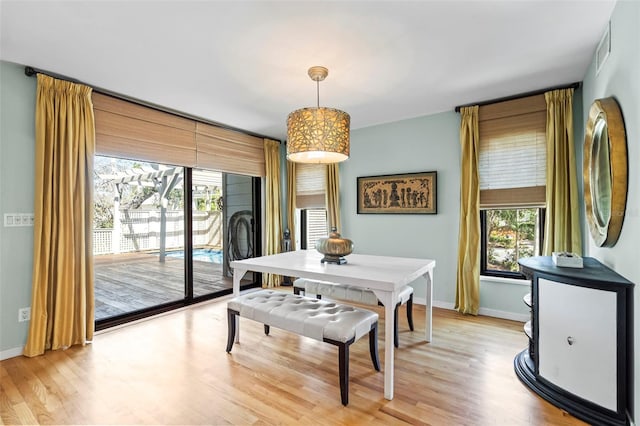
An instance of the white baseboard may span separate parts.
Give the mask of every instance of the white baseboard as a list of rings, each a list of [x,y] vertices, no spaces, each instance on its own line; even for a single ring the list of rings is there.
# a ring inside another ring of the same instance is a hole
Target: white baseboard
[[[523,314],[505,311],[496,310],[492,309],[484,308],[479,308],[479,315],[494,317],[504,319],[516,321],[521,322],[526,322],[531,320],[531,314]]]
[[[480,315],[522,322],[530,321],[531,316],[526,314],[522,314],[485,308],[480,308],[478,314]],[[433,307],[441,308],[443,309],[454,310],[455,306],[454,303],[434,300],[433,303]],[[414,303],[421,305],[426,305],[426,299],[422,298],[414,298]]]
[[[15,357],[20,356],[23,354],[24,346],[20,347],[9,349],[2,351],[0,351],[0,361]]]

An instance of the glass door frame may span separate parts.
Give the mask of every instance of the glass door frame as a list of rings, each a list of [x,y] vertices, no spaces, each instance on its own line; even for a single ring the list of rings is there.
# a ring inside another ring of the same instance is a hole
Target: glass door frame
[[[193,174],[193,169],[189,167],[184,167],[184,268],[184,298],[180,300],[164,303],[95,321],[95,330],[98,331],[181,308],[187,306],[227,295],[233,292],[232,287],[228,289],[193,297],[193,240],[192,236],[193,230],[193,205],[193,192],[192,188]],[[261,197],[262,179],[257,177],[252,178],[253,238],[254,255],[258,256],[262,251],[262,206]],[[253,272],[253,278],[250,283],[241,286],[242,290],[261,286],[262,274]]]

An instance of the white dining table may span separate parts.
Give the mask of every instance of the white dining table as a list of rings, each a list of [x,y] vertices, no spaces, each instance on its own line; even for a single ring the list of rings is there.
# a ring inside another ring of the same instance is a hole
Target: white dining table
[[[426,307],[425,340],[430,343],[432,336],[432,300],[433,272],[436,262],[431,259],[426,259],[355,254],[346,256],[347,263],[341,265],[326,263],[321,263],[322,255],[315,250],[299,250],[279,254],[232,261],[230,266],[234,269],[233,280],[233,294],[237,297],[240,293],[240,281],[247,271],[251,271],[335,282],[372,290],[384,306],[385,312],[385,354],[384,377],[384,397],[392,401],[394,392],[394,313],[398,292],[402,287],[424,277],[426,282]],[[236,341],[239,341],[239,327],[236,326]]]

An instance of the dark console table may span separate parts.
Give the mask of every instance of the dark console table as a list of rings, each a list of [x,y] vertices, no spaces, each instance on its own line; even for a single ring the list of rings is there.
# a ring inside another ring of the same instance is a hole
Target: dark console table
[[[532,282],[531,293],[523,299],[531,308],[532,318],[524,327],[529,339],[529,347],[517,355],[514,361],[515,372],[523,383],[549,402],[592,424],[611,425],[627,425],[630,421],[633,352],[632,347],[633,284],[593,258],[583,258],[584,268],[556,267],[551,257],[538,256],[519,260],[521,270]]]

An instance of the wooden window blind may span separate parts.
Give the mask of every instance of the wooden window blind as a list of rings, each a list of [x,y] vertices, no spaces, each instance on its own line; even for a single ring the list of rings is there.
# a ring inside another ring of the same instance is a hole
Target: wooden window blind
[[[263,139],[203,123],[197,121],[195,133],[197,152],[197,161],[198,167],[232,173],[254,176],[266,176],[264,149],[264,143]]]
[[[94,92],[92,98],[94,109],[96,133],[96,154],[111,156],[191,167],[196,166],[195,122],[191,120],[160,111],[130,102]]]
[[[546,103],[543,94],[482,106],[479,110],[479,154],[480,204],[481,208],[541,206],[545,204],[546,166]]]
[[[96,131],[96,154],[190,167],[196,167],[224,172],[254,176],[266,176],[263,139],[238,132],[207,124],[106,95],[94,92],[92,97],[94,108]]]
[[[325,208],[326,178],[326,165],[322,164],[304,163],[298,163],[296,166],[296,207],[302,209],[321,208]]]

